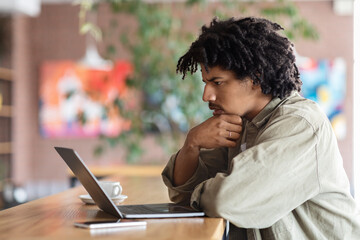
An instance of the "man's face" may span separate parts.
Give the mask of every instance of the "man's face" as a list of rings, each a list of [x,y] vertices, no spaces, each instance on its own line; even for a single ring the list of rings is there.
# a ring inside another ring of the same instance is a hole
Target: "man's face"
[[[250,78],[246,78],[241,80],[237,79],[233,71],[223,70],[219,67],[209,68],[209,72],[205,71],[205,66],[201,65],[202,77],[205,84],[203,95],[203,101],[208,102],[210,110],[213,110],[213,115],[228,114],[235,114],[250,120],[256,116],[261,110],[263,106],[259,109],[258,101],[264,96],[259,86],[255,86]]]

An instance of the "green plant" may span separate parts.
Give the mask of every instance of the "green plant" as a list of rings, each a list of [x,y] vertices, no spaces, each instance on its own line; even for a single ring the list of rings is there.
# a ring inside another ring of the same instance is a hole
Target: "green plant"
[[[286,36],[291,40],[301,38],[308,39],[317,40],[319,37],[318,33],[315,27],[299,14],[299,12],[296,6],[293,2],[284,0],[277,0],[277,5],[269,7],[265,7],[261,9],[261,15],[267,18],[271,19],[280,23],[285,29],[284,31]]]
[[[86,21],[86,14],[90,11],[97,11],[99,4],[108,4],[115,16],[119,14],[126,14],[136,19],[137,25],[136,33],[131,40],[126,33],[121,34],[118,38],[122,45],[131,52],[132,57],[131,61],[134,66],[134,74],[127,81],[127,86],[140,90],[143,95],[142,105],[138,111],[125,111],[121,99],[116,99],[120,114],[126,118],[131,119],[132,123],[131,130],[113,138],[101,136],[104,144],[97,147],[96,154],[101,154],[107,146],[114,147],[120,143],[128,149],[128,162],[134,162],[143,151],[139,144],[144,135],[148,133],[162,133],[156,135],[163,146],[171,152],[178,148],[181,137],[188,129],[208,117],[210,113],[201,99],[202,91],[202,83],[200,73],[187,77],[185,85],[176,74],[175,70],[178,59],[186,50],[203,22],[199,22],[195,32],[186,32],[182,27],[183,18],[173,16],[174,5],[170,3],[149,3],[139,0],[106,0],[95,2],[91,0],[79,0],[80,10],[79,14],[81,30],[83,34],[89,33],[97,39],[101,39],[100,29],[94,24]],[[293,2],[280,0],[270,5],[259,8],[260,14],[274,20],[278,17],[290,24],[286,33],[289,38],[301,37],[315,39],[317,36],[316,31],[298,12]],[[249,3],[240,3],[236,1],[223,0],[221,8],[211,9],[213,15],[223,18],[230,17],[234,10],[244,13]],[[188,9],[196,7],[204,10],[209,3],[204,0],[187,0],[185,5]],[[115,60],[117,48],[115,44],[107,44],[107,58]],[[116,21],[112,20],[105,31],[114,32],[117,27]],[[105,44],[106,44],[106,37],[102,37]]]

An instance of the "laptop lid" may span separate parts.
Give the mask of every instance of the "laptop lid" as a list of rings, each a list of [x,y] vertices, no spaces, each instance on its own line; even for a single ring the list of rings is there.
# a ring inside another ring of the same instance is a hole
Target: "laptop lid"
[[[55,147],[56,150],[66,163],[92,198],[98,207],[104,211],[119,218],[124,218],[121,212],[111,200],[104,191],[99,184],[96,178],[90,171],[77,153],[77,152],[72,149],[59,147]]]
[[[72,149],[59,147],[55,147],[56,150],[79,180],[100,209],[119,218],[163,218],[186,217],[205,216],[204,212],[194,210],[189,207],[184,206],[171,203],[150,204],[134,205],[125,205],[117,206],[113,203],[99,184],[95,176],[90,171],[77,153],[77,152]]]

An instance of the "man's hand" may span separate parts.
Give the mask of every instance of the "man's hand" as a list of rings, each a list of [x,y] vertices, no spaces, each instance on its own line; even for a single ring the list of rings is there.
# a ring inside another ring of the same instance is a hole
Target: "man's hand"
[[[179,152],[175,161],[174,174],[174,185],[178,186],[183,184],[193,175],[197,168],[200,149],[205,148],[232,147],[236,147],[236,142],[239,138],[242,130],[242,120],[240,116],[228,114],[222,114],[220,115],[216,115],[190,130],[187,136],[184,146]]]
[[[236,142],[239,138],[242,130],[242,120],[240,116],[236,115],[224,114],[216,115],[208,119],[199,125],[190,130],[187,137],[185,144],[186,144],[192,147],[205,148],[209,149],[213,148],[224,147],[236,147]]]

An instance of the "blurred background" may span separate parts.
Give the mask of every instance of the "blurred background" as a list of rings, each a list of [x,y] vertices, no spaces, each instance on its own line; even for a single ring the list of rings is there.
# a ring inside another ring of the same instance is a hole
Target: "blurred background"
[[[133,166],[132,171],[145,167],[161,169],[172,154],[181,148],[186,132],[192,127],[211,116],[208,106],[201,101],[202,85],[200,73],[183,79],[175,73],[177,61],[195,39],[202,25],[209,23],[215,15],[219,18],[256,16],[268,18],[281,24],[285,29],[284,34],[294,42],[303,85],[302,95],[318,102],[331,122],[337,137],[345,168],[354,192],[354,110],[353,82],[354,70],[354,29],[360,25],[354,26],[354,0],[241,1],[171,0],[135,0],[131,1],[117,0],[96,1],[92,0],[0,0],[0,209],[6,208],[68,189],[71,185],[72,175],[54,150],[53,146],[73,147],[88,165],[94,168],[115,169]]]

